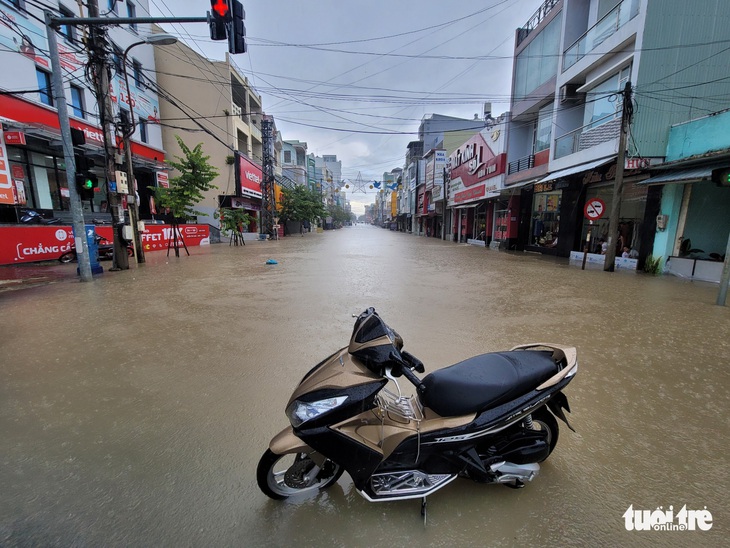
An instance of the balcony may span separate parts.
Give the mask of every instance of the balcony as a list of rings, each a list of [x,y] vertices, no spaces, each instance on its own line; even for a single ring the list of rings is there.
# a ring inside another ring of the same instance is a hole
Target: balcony
[[[602,43],[617,32],[621,28],[635,17],[639,11],[640,0],[624,0],[608,13],[564,52],[563,65],[563,72],[567,70]]]
[[[616,139],[619,135],[621,123],[621,119],[612,114],[589,125],[577,129],[560,137],[555,140],[555,151],[554,158],[558,159],[566,156],[592,147],[611,140]],[[596,126],[599,121],[602,124]]]

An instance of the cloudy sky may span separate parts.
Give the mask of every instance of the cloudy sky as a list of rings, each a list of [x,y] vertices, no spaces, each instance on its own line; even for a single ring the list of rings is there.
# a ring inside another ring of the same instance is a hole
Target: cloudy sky
[[[335,154],[342,163],[344,180],[382,180],[382,173],[403,165],[407,142],[417,139],[418,124],[425,115],[435,113],[471,119],[489,101],[495,116],[508,109],[515,29],[525,24],[544,0],[461,0],[457,3],[432,0],[313,0],[308,2],[289,0],[244,0],[249,52],[234,56],[235,63],[262,96],[264,112],[273,115],[284,140],[304,140],[315,155]],[[206,24],[164,26],[195,50],[212,59],[224,59],[227,43],[210,41]],[[168,16],[203,16],[210,8],[210,0],[150,0],[150,14]],[[372,202],[374,196],[357,192],[348,194],[355,212],[361,214],[364,205]]]

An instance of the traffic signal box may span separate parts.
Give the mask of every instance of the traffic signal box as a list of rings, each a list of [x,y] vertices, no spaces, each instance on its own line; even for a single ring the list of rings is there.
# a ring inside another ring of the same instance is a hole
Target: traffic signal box
[[[247,51],[245,40],[245,24],[244,26],[245,12],[240,0],[210,0],[211,4],[211,12],[209,12],[209,20],[210,36],[211,40],[219,41],[228,39],[229,45],[229,52],[233,54],[244,53]]]
[[[716,185],[721,186],[730,186],[730,167],[726,167],[712,170],[712,180]]]

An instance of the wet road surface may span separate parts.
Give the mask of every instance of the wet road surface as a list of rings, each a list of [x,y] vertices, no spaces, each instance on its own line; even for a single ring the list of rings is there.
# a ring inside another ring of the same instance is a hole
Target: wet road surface
[[[516,546],[719,546],[728,538],[728,420],[730,376],[730,309],[716,306],[717,285],[621,272],[584,271],[565,262],[438,241],[362,226],[234,248],[222,245],[193,249],[193,257],[167,258],[164,253],[149,253],[147,265],[118,273],[106,273],[91,285],[70,281],[0,293],[3,327],[0,345],[0,546]],[[405,338],[405,348],[424,360],[428,372],[482,352],[503,350],[520,343],[544,341],[577,346],[580,372],[567,389],[576,435],[563,426],[557,447],[535,480],[520,491],[457,480],[429,498],[428,525],[422,525],[419,501],[370,504],[356,493],[347,475],[324,494],[281,503],[269,500],[256,488],[255,467],[270,438],[288,424],[283,409],[294,386],[311,366],[348,342],[355,315],[371,305]],[[626,531],[623,516],[630,505],[635,509],[708,509],[714,518],[712,530],[688,532]]]

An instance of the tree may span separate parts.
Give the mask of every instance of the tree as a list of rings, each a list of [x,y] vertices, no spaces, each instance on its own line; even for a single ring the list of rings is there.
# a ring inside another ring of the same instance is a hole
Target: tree
[[[328,206],[328,213],[332,218],[335,225],[341,226],[347,222],[353,221],[353,214],[349,213],[341,206],[334,204]]]
[[[215,212],[215,218],[220,220],[222,229],[231,234],[231,239],[229,243],[234,243],[237,247],[239,244],[246,245],[242,234],[244,226],[248,225],[252,217],[241,208],[222,208]]]
[[[202,213],[196,211],[192,208],[204,198],[204,192],[218,187],[210,183],[218,176],[218,171],[208,163],[210,156],[203,155],[201,142],[191,150],[177,134],[176,139],[184,156],[176,156],[177,161],[167,161],[166,163],[181,174],[170,179],[168,188],[162,187],[155,188],[156,202],[163,208],[168,209],[171,216],[172,238],[168,243],[168,256],[170,248],[170,243],[174,242],[175,255],[179,258],[178,236],[188,255],[190,255],[186,245],[179,233],[179,223]]]
[[[321,195],[317,192],[311,190],[304,186],[298,185],[291,188],[282,188],[282,198],[279,210],[279,216],[282,221],[293,221],[297,222],[312,221],[319,217],[323,217],[327,214],[321,200]]]

